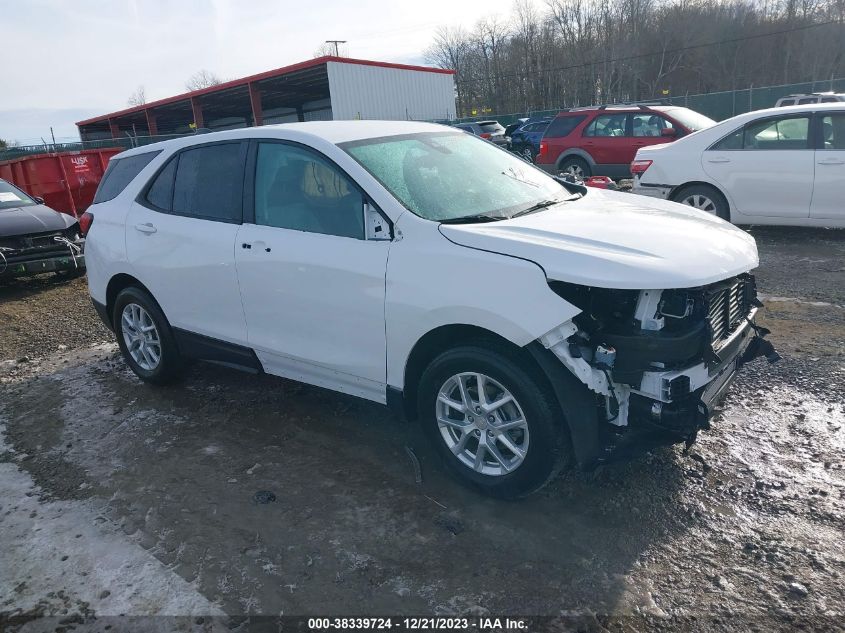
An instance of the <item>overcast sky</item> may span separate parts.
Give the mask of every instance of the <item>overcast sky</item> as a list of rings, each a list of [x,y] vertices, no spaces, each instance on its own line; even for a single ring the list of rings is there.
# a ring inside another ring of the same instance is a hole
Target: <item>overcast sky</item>
[[[423,51],[430,44],[434,30],[441,24],[472,26],[481,15],[508,14],[514,0],[366,0],[354,2],[347,0],[85,0],[0,0],[2,54],[0,58],[0,137],[26,143],[49,137],[51,124],[58,138],[78,138],[75,121],[127,107],[127,98],[140,85],[145,86],[147,102],[185,92],[184,82],[199,69],[208,69],[224,79],[232,79],[309,59],[326,39],[348,39],[347,52],[350,57],[405,63],[424,63]]]

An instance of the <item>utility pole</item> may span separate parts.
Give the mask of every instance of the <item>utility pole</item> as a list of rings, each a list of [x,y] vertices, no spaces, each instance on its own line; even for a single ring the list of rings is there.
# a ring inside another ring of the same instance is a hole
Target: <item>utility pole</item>
[[[325,43],[332,44],[334,45],[335,51],[335,56],[339,56],[339,44],[346,43],[348,42],[344,40],[326,40]]]

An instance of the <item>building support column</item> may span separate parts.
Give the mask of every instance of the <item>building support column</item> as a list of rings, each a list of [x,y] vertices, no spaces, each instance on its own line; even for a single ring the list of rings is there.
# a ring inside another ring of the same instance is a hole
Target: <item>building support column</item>
[[[248,83],[250,102],[252,111],[253,123],[254,126],[259,126],[263,125],[263,112],[261,98],[261,90],[252,82]]]
[[[146,120],[148,129],[148,133],[150,136],[154,136],[158,135],[158,131],[156,118],[154,112],[149,108],[145,110]]]
[[[304,122],[305,120],[304,115],[304,111],[302,105],[298,105],[296,108],[297,118],[299,122]]]
[[[202,107],[198,99],[194,97],[191,98],[191,103],[193,114],[194,121],[193,122],[197,130],[204,127],[204,123]]]
[[[120,137],[120,133],[118,125],[111,119],[109,119],[108,122],[111,135],[112,139],[116,139]]]

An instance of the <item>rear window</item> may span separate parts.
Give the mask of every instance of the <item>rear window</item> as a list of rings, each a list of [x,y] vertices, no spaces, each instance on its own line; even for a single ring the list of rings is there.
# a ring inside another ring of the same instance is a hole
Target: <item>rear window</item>
[[[706,116],[688,108],[673,108],[664,112],[692,132],[708,128],[716,124],[716,121]]]
[[[119,195],[128,185],[149,163],[161,151],[154,151],[123,158],[110,160],[108,167],[99,185],[93,201],[94,204],[105,202],[113,199]]]
[[[17,208],[23,206],[29,206],[37,204],[30,196],[10,183],[0,179],[0,210],[4,209]]]
[[[578,125],[586,119],[586,115],[580,115],[576,116],[570,116],[558,117],[552,120],[549,124],[544,135],[547,138],[555,138],[568,136]]]
[[[483,132],[488,133],[495,133],[505,130],[499,123],[494,121],[495,122],[480,122],[479,126]]]

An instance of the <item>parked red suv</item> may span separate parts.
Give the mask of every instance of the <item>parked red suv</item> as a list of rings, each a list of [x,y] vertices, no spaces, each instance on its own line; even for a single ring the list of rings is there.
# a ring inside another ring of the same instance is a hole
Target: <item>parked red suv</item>
[[[695,131],[709,127],[716,123],[712,119],[684,107],[656,105],[626,105],[622,104],[570,109],[559,113],[545,131],[536,160],[536,165],[553,174],[569,173],[580,178],[601,175],[617,179],[631,177],[630,165],[640,147],[669,142]]]

